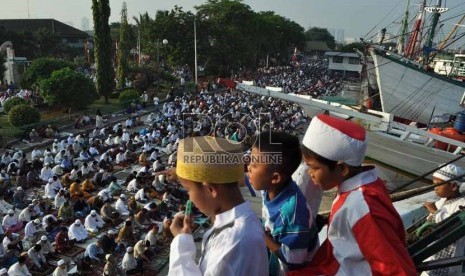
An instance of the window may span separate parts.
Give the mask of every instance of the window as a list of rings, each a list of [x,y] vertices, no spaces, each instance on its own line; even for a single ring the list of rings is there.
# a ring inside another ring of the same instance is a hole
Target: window
[[[343,63],[343,57],[341,56],[334,56],[333,59],[333,63]]]
[[[350,57],[349,60],[349,64],[360,64],[359,58]]]

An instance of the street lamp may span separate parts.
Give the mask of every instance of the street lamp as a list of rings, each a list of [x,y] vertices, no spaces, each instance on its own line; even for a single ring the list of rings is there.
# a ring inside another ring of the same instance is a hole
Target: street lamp
[[[160,64],[160,60],[159,49],[159,40],[157,40],[157,60],[158,64]],[[167,39],[163,39],[162,42],[163,45],[167,45],[168,44],[168,40]]]

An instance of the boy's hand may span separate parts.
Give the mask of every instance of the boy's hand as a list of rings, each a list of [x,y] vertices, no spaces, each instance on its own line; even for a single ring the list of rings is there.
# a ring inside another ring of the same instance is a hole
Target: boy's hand
[[[190,234],[191,232],[191,226],[190,228],[191,222],[191,217],[189,216],[182,215],[178,215],[176,216],[175,216],[171,223],[169,227],[173,237],[175,237],[179,234]]]
[[[423,206],[427,209],[429,213],[435,213],[437,210],[437,208],[434,202],[425,202]]]

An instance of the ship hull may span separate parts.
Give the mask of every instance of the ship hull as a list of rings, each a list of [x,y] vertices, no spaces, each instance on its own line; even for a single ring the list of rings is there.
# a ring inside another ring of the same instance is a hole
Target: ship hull
[[[371,54],[374,62],[381,102],[383,112],[391,113],[398,117],[427,124],[432,116],[457,113],[463,110],[460,103],[465,90],[465,84],[431,72],[427,72],[419,68],[414,64],[408,64],[400,60],[394,55],[380,53],[378,50],[372,49]]]

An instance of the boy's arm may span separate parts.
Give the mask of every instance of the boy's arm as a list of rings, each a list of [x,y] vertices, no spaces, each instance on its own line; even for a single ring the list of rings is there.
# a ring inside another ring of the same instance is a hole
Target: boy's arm
[[[202,273],[195,261],[196,257],[196,249],[190,227],[191,220],[189,216],[175,216],[172,222],[168,221],[163,222],[165,227],[169,227],[174,237],[171,244],[170,249],[169,268],[168,275],[202,275]]]
[[[275,241],[269,232],[265,232],[265,242],[267,247],[272,253],[276,254],[280,253],[278,252],[281,247],[281,244]]]

